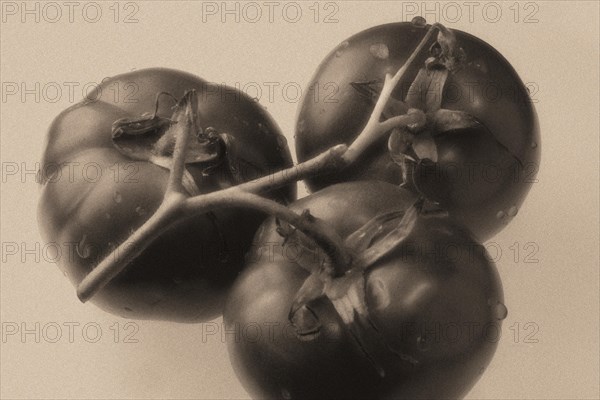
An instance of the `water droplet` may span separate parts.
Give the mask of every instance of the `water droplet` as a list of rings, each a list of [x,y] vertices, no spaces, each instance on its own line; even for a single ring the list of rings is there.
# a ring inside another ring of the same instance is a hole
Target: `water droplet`
[[[68,277],[67,273],[64,269],[63,272],[62,270],[63,276]]]
[[[419,336],[417,339],[417,347],[418,347],[420,351],[425,351],[429,350],[430,344],[426,336]]]
[[[287,139],[282,135],[278,135],[277,138],[277,144],[280,149],[284,149],[287,148]]]
[[[507,214],[508,216],[512,217],[516,216],[518,212],[518,208],[517,207],[513,205],[508,209]]]
[[[286,400],[290,400],[292,398],[290,393],[287,389],[283,388],[282,387],[281,392],[282,398]]]
[[[260,101],[258,97],[253,97],[252,100],[253,102],[258,103]]]
[[[335,53],[336,57],[340,57],[343,54],[344,50],[351,44],[347,41],[343,41],[338,47],[338,48]]]
[[[538,146],[536,142],[532,142],[531,144],[531,148],[534,149],[538,147],[536,146]]]
[[[115,191],[113,195],[113,200],[114,198],[115,203],[121,203],[122,201],[122,195],[119,191]]]
[[[136,214],[140,215],[141,216],[145,215],[147,213],[146,209],[141,206],[137,206],[135,210]]]
[[[269,129],[263,124],[259,122],[257,126],[260,133],[267,135],[269,134]]]
[[[91,248],[89,244],[88,243],[87,235],[85,233],[77,245],[76,248],[77,253],[81,258],[86,259],[90,257],[91,255]]]
[[[413,25],[421,27],[426,26],[427,23],[425,18],[421,16],[415,16],[411,21],[411,22]]]
[[[497,212],[496,217],[498,219],[503,219],[506,215],[506,214],[503,210]]]
[[[133,310],[132,309],[128,307],[124,307],[124,310],[129,312],[133,312]]]
[[[370,46],[369,50],[371,54],[372,55],[376,58],[384,60],[388,58],[389,58],[389,50],[387,45],[382,43],[378,43]]]
[[[503,320],[507,317],[508,313],[507,307],[502,303],[498,301],[494,307],[494,311],[495,317],[499,320]]]

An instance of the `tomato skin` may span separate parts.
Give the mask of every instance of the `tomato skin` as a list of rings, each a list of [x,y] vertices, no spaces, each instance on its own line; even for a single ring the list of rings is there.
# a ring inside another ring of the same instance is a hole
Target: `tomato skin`
[[[156,68],[136,71],[107,79],[85,100],[62,112],[51,125],[41,167],[45,179],[38,211],[38,220],[44,239],[59,243],[67,256],[61,258],[59,266],[75,285],[118,244],[127,239],[132,230],[142,225],[161,203],[170,171],[148,162],[132,160],[121,154],[112,142],[111,127],[114,121],[121,118],[138,118],[144,113],[153,112],[157,93],[168,92],[179,99],[187,90],[194,89],[199,93],[199,112],[203,128],[213,127],[234,137],[251,155],[252,168],[241,171],[244,181],[292,165],[291,156],[275,122],[255,101],[231,88],[218,87],[190,74],[174,70]],[[207,214],[187,219],[172,226],[116,278],[94,297],[91,301],[106,311],[129,318],[170,320],[184,322],[193,322],[214,318],[221,313],[225,295],[243,264],[243,256],[251,244],[254,233],[264,218],[261,214],[245,210],[233,209],[214,212],[214,218]],[[193,163],[187,167],[201,192],[206,193],[235,184],[231,174],[224,166],[218,166],[208,175],[203,174],[203,167]],[[280,201],[295,199],[295,187],[291,186],[274,192],[269,196]],[[159,102],[158,115],[169,118],[172,113],[173,101],[163,96]],[[116,88],[128,93],[127,97],[115,97]]]
[[[455,398],[464,396],[476,381],[493,356],[497,343],[500,324],[495,306],[503,302],[502,288],[495,266],[485,258],[485,250],[474,242],[469,233],[445,218],[422,220],[403,245],[371,267],[366,274],[365,297],[371,320],[389,345],[407,359],[417,360],[416,365],[404,360],[384,349],[378,358],[385,364],[385,377],[381,377],[362,351],[330,301],[322,297],[311,306],[323,327],[315,340],[299,340],[287,318],[291,304],[308,273],[295,262],[296,258],[281,251],[283,242],[272,219],[266,221],[257,234],[250,264],[236,281],[226,304],[224,316],[231,362],[238,377],[254,399],[297,399],[410,399]],[[406,209],[416,200],[413,194],[382,182],[368,181],[333,185],[290,205],[296,210],[310,209],[312,214],[332,225],[342,237],[346,237],[376,215],[398,209]],[[421,335],[435,330],[436,326],[447,327],[464,324],[473,327],[472,336],[463,331],[456,340],[445,331],[436,339],[429,338],[428,347],[423,349],[419,341]],[[434,247],[443,245],[459,249],[452,261]],[[487,326],[489,338],[473,326]]]
[[[540,137],[537,116],[527,89],[513,68],[499,52],[483,41],[462,31],[453,30],[467,57],[463,66],[449,75],[445,83],[440,106],[446,109],[463,111],[472,115],[486,127],[492,135],[484,135],[483,140],[468,141],[437,137],[438,146],[458,149],[462,157],[454,158],[451,173],[460,174],[459,181],[443,178],[448,173],[447,165],[438,166],[440,192],[429,187],[432,200],[450,190],[457,195],[441,205],[460,222],[467,226],[482,241],[487,240],[504,227],[509,219],[496,219],[496,215],[513,207],[519,208],[535,180],[540,161]],[[350,144],[365,125],[373,109],[373,104],[366,100],[351,84],[355,82],[383,81],[385,74],[393,74],[402,66],[419,43],[428,28],[407,22],[381,25],[365,30],[349,38],[332,51],[322,62],[315,73],[300,105],[296,128],[296,154],[301,163],[331,146],[341,143]],[[308,189],[315,190],[343,181],[374,179],[396,184],[402,183],[402,168],[394,163],[389,154],[385,137],[365,152],[359,161],[340,173],[317,176],[307,180]],[[404,100],[410,86],[429,54],[423,50],[394,91],[393,98]],[[317,90],[326,84],[333,84],[337,89],[333,101],[330,93]],[[390,54],[387,58],[371,47],[385,44]],[[475,182],[469,180],[472,173],[477,173]],[[484,197],[481,192],[491,194]]]

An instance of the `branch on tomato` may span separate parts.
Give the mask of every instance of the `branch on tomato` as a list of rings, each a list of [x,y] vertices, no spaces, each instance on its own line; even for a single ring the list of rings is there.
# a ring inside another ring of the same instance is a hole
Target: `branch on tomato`
[[[113,140],[115,145],[123,154],[135,159],[149,160],[170,170],[167,188],[162,205],[127,241],[119,246],[83,279],[77,290],[78,297],[84,302],[92,297],[116,276],[154,240],[176,221],[196,215],[227,207],[245,207],[257,209],[269,214],[275,215],[309,236],[326,252],[332,276],[338,275],[348,267],[351,259],[340,238],[316,219],[294,213],[283,205],[256,195],[308,177],[342,169],[356,161],[369,146],[385,134],[395,129],[422,129],[426,121],[423,111],[411,108],[405,114],[388,116],[391,110],[396,111],[404,107],[395,107],[390,96],[400,80],[436,31],[439,31],[438,40],[450,32],[438,24],[434,24],[403,66],[392,76],[387,74],[370,119],[357,139],[348,147],[344,145],[335,146],[312,159],[275,174],[244,183],[222,190],[200,195],[185,168],[186,164],[199,162],[211,165],[225,160],[235,177],[233,162],[243,151],[227,133],[219,133],[208,127],[203,130],[198,112],[198,100],[196,91],[189,91],[177,103],[173,116],[169,119],[157,117],[156,113],[133,120],[117,120],[113,126]],[[450,38],[441,45],[440,60],[452,53],[455,43]]]

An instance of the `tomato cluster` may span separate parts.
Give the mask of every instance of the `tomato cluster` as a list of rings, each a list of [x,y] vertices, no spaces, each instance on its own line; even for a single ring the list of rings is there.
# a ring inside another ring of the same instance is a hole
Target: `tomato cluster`
[[[191,322],[207,320],[222,313],[227,331],[246,332],[249,325],[265,328],[259,338],[235,335],[228,343],[231,361],[240,380],[252,395],[261,399],[423,399],[464,397],[491,362],[507,312],[500,277],[481,241],[490,238],[517,214],[535,177],[541,153],[538,122],[526,88],[510,64],[490,45],[468,34],[415,18],[412,22],[381,25],[359,33],[342,42],[323,60],[308,88],[326,82],[335,84],[337,97],[332,103],[309,91],[301,103],[296,127],[297,177],[287,171],[267,177],[269,173],[293,166],[286,142],[273,120],[256,102],[234,89],[217,87],[197,77],[175,70],[153,69],[132,72],[106,80],[102,85],[129,84],[137,88],[137,102],[119,102],[100,88],[90,98],[63,112],[52,124],[42,166],[59,165],[58,173],[73,163],[94,163],[105,173],[116,165],[133,167],[134,175],[119,181],[112,172],[90,179],[64,180],[45,175],[38,216],[44,237],[75,250],[59,265],[74,284],[104,310],[126,317]],[[295,202],[295,180],[304,179],[314,193]]]

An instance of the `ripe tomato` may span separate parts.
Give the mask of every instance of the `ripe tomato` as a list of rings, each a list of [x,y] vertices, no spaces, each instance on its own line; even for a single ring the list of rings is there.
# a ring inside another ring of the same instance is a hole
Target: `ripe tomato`
[[[496,269],[483,248],[475,242],[467,231],[457,226],[448,217],[419,215],[396,247],[365,270],[356,292],[349,291],[334,300],[330,295],[313,298],[296,318],[289,312],[309,275],[307,263],[318,267],[319,261],[299,252],[279,235],[276,221],[267,219],[257,234],[249,265],[235,283],[225,307],[224,318],[232,364],[244,386],[255,399],[410,399],[455,398],[464,396],[478,379],[492,358],[498,341],[502,320],[506,315],[501,284]],[[299,212],[306,209],[333,227],[342,238],[346,238],[376,216],[396,210],[403,214],[416,199],[412,193],[383,182],[367,181],[333,185],[292,204],[292,208]],[[361,298],[365,309],[346,307]],[[351,269],[339,279],[345,279],[353,273]],[[375,233],[382,229],[375,224]]]
[[[409,187],[437,202],[455,218],[468,227],[483,242],[498,231],[517,213],[536,176],[540,159],[540,139],[537,117],[527,89],[509,62],[487,43],[467,33],[454,30],[458,46],[462,47],[465,57],[446,79],[422,90],[434,96],[442,109],[464,112],[473,117],[477,125],[460,129],[434,132],[432,139],[437,151],[436,162],[417,166],[409,174]],[[340,44],[321,62],[300,105],[296,128],[296,145],[298,160],[303,161],[335,144],[352,142],[365,125],[374,107],[374,101],[386,74],[394,74],[406,61],[431,26],[414,21],[377,26],[356,34]],[[371,146],[360,160],[341,173],[317,176],[308,180],[309,189],[316,190],[337,182],[352,180],[376,179],[397,184],[403,183],[403,170],[390,156],[385,138]],[[408,101],[412,84],[431,53],[422,50],[392,94],[396,101]],[[325,84],[336,89],[336,93],[320,90]],[[419,101],[409,105],[420,108]],[[430,44],[435,42],[434,34]]]
[[[115,139],[112,131],[114,121],[134,120],[157,109],[157,115],[166,121],[171,115],[174,101],[166,96],[157,97],[158,92],[166,92],[179,99],[188,90],[195,89],[199,96],[198,109],[203,130],[226,134],[237,150],[220,148],[213,159],[185,165],[199,193],[211,192],[291,165],[291,158],[285,141],[276,124],[256,102],[232,88],[213,85],[191,74],[169,69],[145,69],[124,74],[107,79],[85,100],[62,112],[51,125],[41,167],[43,188],[39,209],[39,222],[45,239],[59,243],[68,256],[61,259],[60,266],[75,286],[88,272],[118,244],[126,240],[132,231],[144,223],[160,205],[166,186],[169,170],[147,159],[131,157],[142,147],[132,149]],[[242,268],[244,255],[250,245],[254,232],[265,216],[247,210],[231,209],[202,215],[179,222],[153,243],[122,273],[93,298],[93,302],[106,311],[130,318],[161,319],[190,322],[212,318],[220,314],[224,297],[233,279]],[[295,187],[290,186],[270,194],[273,199],[287,201],[295,197]],[[115,96],[116,89],[128,92],[126,96]],[[147,136],[133,134],[134,141]],[[150,131],[149,140],[156,137]]]

